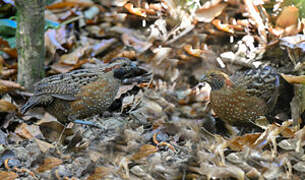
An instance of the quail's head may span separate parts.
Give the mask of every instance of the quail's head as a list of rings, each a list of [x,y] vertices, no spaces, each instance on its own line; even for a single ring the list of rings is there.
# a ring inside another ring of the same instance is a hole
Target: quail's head
[[[232,81],[231,81],[229,76],[226,74],[222,72],[218,71],[211,71],[205,74],[201,77],[200,82],[205,82],[209,84],[211,86],[212,90],[219,90],[223,88],[232,86]]]
[[[131,78],[143,75],[147,73],[148,72],[134,62],[128,59],[129,58],[120,57],[118,58],[116,58],[112,59],[109,65],[107,65],[107,69],[112,70],[114,74],[114,77],[123,80],[129,78]]]

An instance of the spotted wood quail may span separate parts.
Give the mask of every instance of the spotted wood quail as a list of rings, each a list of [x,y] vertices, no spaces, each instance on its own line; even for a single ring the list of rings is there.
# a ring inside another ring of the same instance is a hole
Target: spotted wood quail
[[[279,95],[280,76],[275,69],[269,66],[261,67],[255,69],[251,69],[244,72],[239,72],[234,74],[230,77],[222,72],[216,71],[212,71],[203,76],[201,80],[203,82],[207,82],[211,86],[210,103],[212,108],[218,117],[228,124],[235,126],[246,126],[258,118],[264,116],[272,111],[278,99]]]
[[[56,117],[58,121],[64,124],[72,122],[90,125],[94,125],[87,121],[82,121],[80,120],[105,111],[112,104],[117,93],[120,85],[124,79],[137,77],[147,72],[140,68],[133,62],[126,58],[117,58],[112,60],[110,64],[100,68],[85,69],[75,70],[67,73],[51,76],[43,79],[39,82],[35,84],[34,95],[22,106],[20,111],[24,114],[30,109],[34,107],[40,106],[44,107],[46,111]]]

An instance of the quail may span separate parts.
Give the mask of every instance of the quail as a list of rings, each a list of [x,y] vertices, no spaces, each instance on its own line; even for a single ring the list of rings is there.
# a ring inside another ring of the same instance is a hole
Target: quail
[[[229,125],[243,127],[247,126],[257,119],[270,113],[274,108],[277,102],[279,96],[280,76],[275,69],[269,66],[255,68],[242,72],[235,73],[231,76],[219,71],[211,71],[201,77],[201,82],[207,82],[211,86],[210,101],[211,107],[219,118]]]
[[[135,78],[147,73],[146,71],[127,58],[115,58],[107,66],[96,68],[75,70],[67,73],[55,75],[45,78],[35,84],[33,96],[21,107],[20,111],[23,115],[30,109],[36,107],[44,107],[45,110],[56,118],[60,123],[65,124],[72,122],[82,124],[90,125],[94,126],[95,124],[88,121],[82,121],[82,119],[104,112],[113,102],[120,86],[125,79],[131,78],[129,79]]]

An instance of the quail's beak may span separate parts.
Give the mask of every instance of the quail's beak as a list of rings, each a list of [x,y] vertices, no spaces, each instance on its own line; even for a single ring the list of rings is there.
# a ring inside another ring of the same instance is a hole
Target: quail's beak
[[[134,62],[131,62],[129,67],[128,68],[127,72],[128,71],[124,76],[126,78],[134,77],[146,74],[149,71],[147,71],[142,67],[138,65]]]
[[[134,82],[140,83],[149,82],[151,80],[152,76],[151,72],[150,72],[143,67],[140,66],[133,62],[127,67],[126,67],[124,76],[121,79],[123,84],[132,84]]]

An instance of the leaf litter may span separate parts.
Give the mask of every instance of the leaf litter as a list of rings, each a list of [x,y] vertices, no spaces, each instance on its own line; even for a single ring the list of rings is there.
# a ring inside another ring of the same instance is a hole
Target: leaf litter
[[[5,39],[1,39],[0,84],[1,134],[1,167],[0,176],[4,179],[62,179],[66,178],[75,179],[231,179],[304,179],[304,148],[305,142],[304,117],[304,61],[303,57],[304,21],[300,5],[270,1],[223,1],[219,0],[199,1],[158,0],[154,1],[126,1],[122,0],[110,1],[69,1],[55,1],[46,7],[46,19],[59,23],[61,27],[47,30],[45,34],[46,57],[45,62],[47,76],[81,68],[106,65],[111,58],[124,56],[137,61],[151,73],[151,80],[147,83],[133,83],[120,89],[115,101],[107,112],[87,119],[97,123],[104,128],[98,129],[70,124],[65,129],[55,118],[41,110],[33,110],[23,117],[18,111],[18,106],[22,105],[30,94],[23,87],[16,83],[17,61],[16,48],[10,46]],[[289,102],[283,100],[276,116],[281,117],[282,121],[264,125],[261,132],[230,134],[208,105],[210,87],[198,82],[202,74],[210,70],[220,70],[229,74],[242,69],[256,67],[262,64],[267,64],[277,68],[282,77],[293,87],[293,99]]]

